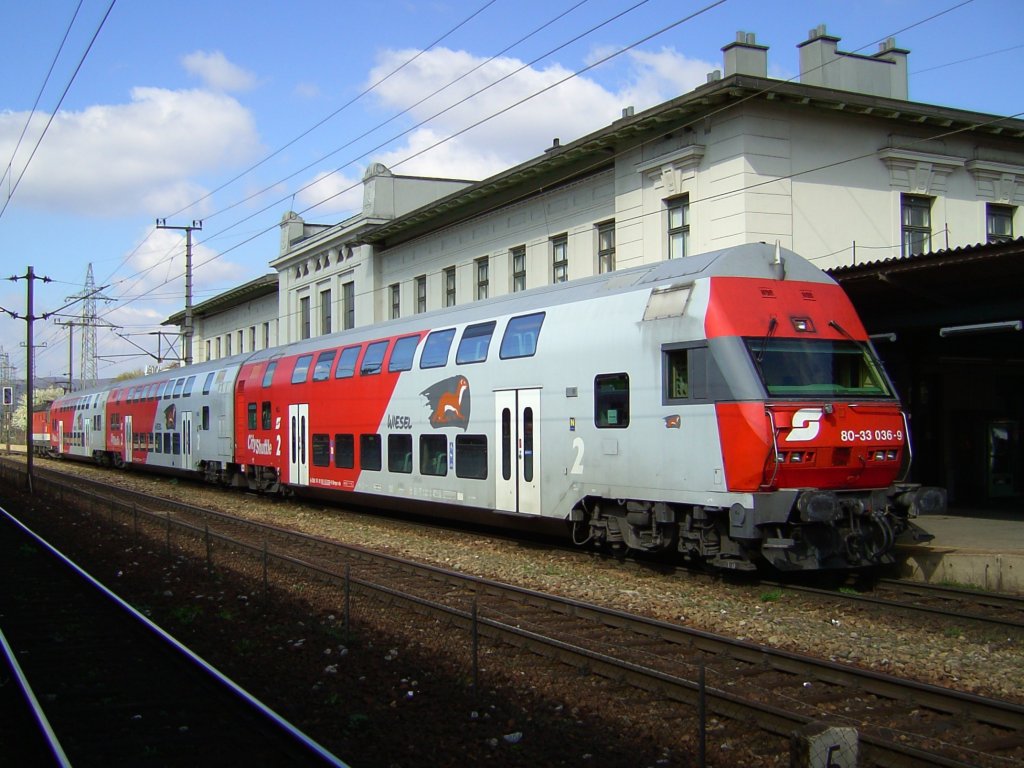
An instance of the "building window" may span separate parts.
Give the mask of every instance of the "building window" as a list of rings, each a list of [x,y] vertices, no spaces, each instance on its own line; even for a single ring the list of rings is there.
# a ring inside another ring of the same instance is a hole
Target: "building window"
[[[901,199],[902,240],[901,255],[907,256],[920,254],[931,251],[931,227],[930,212],[932,199],[930,197],[902,194]]]
[[[342,285],[343,295],[343,304],[344,326],[345,330],[351,329],[355,327],[355,308],[354,304],[355,300],[354,286],[354,282],[347,282]]]
[[[242,330],[239,330],[237,333],[238,353],[240,354],[244,352],[244,334]]]
[[[601,274],[613,271],[615,270],[615,226],[614,222],[608,222],[603,224],[599,224],[597,228],[598,244],[598,273]]]
[[[205,344],[205,359],[208,361],[212,359],[211,354],[212,349],[211,348],[211,341],[206,339]]]
[[[456,306],[456,271],[454,266],[444,269],[444,307]]]
[[[987,204],[986,217],[986,231],[988,243],[998,243],[1013,240],[1013,222],[1014,208],[1006,205]]]
[[[568,273],[567,235],[562,235],[551,239],[552,257],[552,264],[553,266],[552,279],[553,284],[567,281]]]
[[[249,327],[249,345],[250,351],[256,351],[257,347],[256,336],[256,325]]]
[[[525,245],[512,248],[510,252],[511,256],[512,274],[512,291],[517,292],[525,290],[526,286],[526,250]]]
[[[489,265],[487,256],[475,261],[476,269],[476,299],[480,300],[489,298]]]
[[[224,337],[225,347],[225,356],[230,357],[232,354],[232,337],[230,333],[226,333]]]
[[[389,286],[391,311],[390,315],[391,319],[398,319],[400,316],[400,285],[397,283]]]
[[[321,334],[328,334],[332,332],[332,303],[331,290],[326,290],[320,292],[320,316]]]
[[[270,322],[263,322],[263,348],[265,349],[270,347]]]
[[[309,339],[311,335],[310,297],[306,296],[299,299],[299,321],[300,339]]]
[[[416,278],[416,313],[422,313],[427,311],[427,280],[425,275],[422,275]]]
[[[668,221],[668,232],[669,258],[681,258],[687,256],[689,251],[688,241],[690,232],[689,215],[689,206],[688,197],[680,200],[669,201],[667,205]]]

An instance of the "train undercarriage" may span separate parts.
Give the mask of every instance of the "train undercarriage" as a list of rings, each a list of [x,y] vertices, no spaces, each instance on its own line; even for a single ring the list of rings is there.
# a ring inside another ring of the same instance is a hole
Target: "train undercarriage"
[[[941,511],[945,506],[945,493],[942,489],[903,484],[882,490],[857,492],[786,491],[755,495],[752,509],[737,503],[728,508],[630,500],[591,499],[579,506],[573,518],[576,543],[647,552],[677,552],[686,560],[718,569],[753,571],[764,565],[785,572],[861,568],[870,568],[895,562],[893,550],[899,537],[908,536],[919,542],[931,538],[911,521],[920,513]],[[579,531],[586,525],[586,538],[580,541]]]

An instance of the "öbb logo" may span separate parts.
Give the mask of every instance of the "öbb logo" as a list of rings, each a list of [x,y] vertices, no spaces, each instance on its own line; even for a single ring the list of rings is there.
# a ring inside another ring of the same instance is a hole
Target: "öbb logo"
[[[822,409],[814,408],[804,408],[798,410],[793,414],[791,431],[784,441],[789,442],[803,442],[812,440],[818,436],[820,429],[820,421],[822,417]]]

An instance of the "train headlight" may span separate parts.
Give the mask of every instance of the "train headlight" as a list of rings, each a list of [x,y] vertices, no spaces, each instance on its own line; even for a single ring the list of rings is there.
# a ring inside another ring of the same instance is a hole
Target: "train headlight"
[[[819,522],[830,523],[835,521],[841,514],[837,497],[834,493],[823,491],[806,491],[798,497],[797,508],[804,522]]]

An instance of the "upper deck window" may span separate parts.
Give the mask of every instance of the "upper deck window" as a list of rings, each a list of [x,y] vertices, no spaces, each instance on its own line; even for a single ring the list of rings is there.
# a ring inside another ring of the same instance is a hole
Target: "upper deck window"
[[[746,345],[770,397],[817,397],[890,398],[894,397],[880,364],[868,346],[850,340],[797,339],[787,338],[747,338]]]
[[[457,350],[456,363],[460,365],[486,361],[490,341],[496,324],[494,320],[483,323],[469,326],[464,330]]]
[[[304,383],[306,379],[312,359],[312,354],[307,355],[303,355],[297,358],[292,374],[291,383],[296,384]]]
[[[203,385],[202,392],[203,395],[208,395],[211,390],[211,386],[216,372],[209,372],[206,377]]]
[[[321,381],[325,381],[329,379],[332,364],[336,355],[336,350],[332,350],[321,353],[318,357],[314,369],[312,379],[314,382]]]
[[[346,378],[354,376],[356,363],[361,347],[359,346],[353,346],[342,349],[335,373],[335,379]]]
[[[389,361],[388,370],[392,372],[411,370],[415,351],[419,341],[419,336],[409,336],[398,339],[396,342]]]
[[[184,387],[185,379],[181,378],[176,380],[174,387],[173,394],[174,399],[180,397]]]
[[[262,381],[262,387],[266,388],[271,386],[275,370],[277,365],[277,360],[269,363],[265,371]]]
[[[536,352],[538,338],[545,314],[541,312],[517,317],[510,319],[504,333],[499,353],[500,359],[506,359],[533,356]]]
[[[184,389],[183,394],[184,397],[190,397],[192,392],[192,391],[196,377],[194,375],[187,378]]]
[[[450,347],[455,335],[455,328],[431,332],[426,340],[420,361],[420,368],[444,367],[447,363]]]
[[[368,345],[360,367],[360,375],[371,375],[380,373],[385,355],[389,342],[385,340]]]

